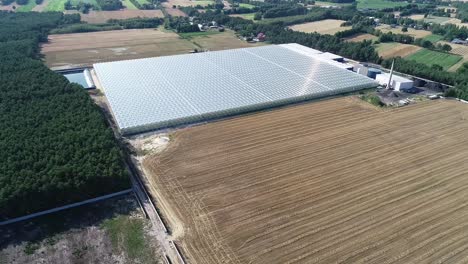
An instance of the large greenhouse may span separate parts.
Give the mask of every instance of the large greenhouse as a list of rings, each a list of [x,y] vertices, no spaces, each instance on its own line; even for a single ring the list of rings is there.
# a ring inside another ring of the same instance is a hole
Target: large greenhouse
[[[117,123],[122,134],[130,134],[204,121],[311,99],[344,93],[377,86],[374,80],[313,57],[318,51],[295,44],[286,44],[211,52],[142,59],[95,64],[94,67],[99,80],[104,90]]]

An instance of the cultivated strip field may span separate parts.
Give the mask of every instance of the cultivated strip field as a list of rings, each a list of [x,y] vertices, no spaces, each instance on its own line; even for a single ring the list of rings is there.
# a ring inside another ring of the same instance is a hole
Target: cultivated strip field
[[[378,39],[379,38],[375,36],[370,34],[360,34],[353,36],[344,39],[347,41],[352,42],[361,42],[365,40],[371,40],[373,41]]]
[[[391,28],[391,26],[389,25],[381,25],[375,28],[378,29],[385,33],[391,32],[395,34],[399,34],[408,35],[412,36],[416,38],[425,38],[423,37],[433,34],[429,31],[425,30],[417,30],[413,28],[408,28],[408,32],[402,32],[402,28],[401,27],[395,28]]]
[[[426,49],[422,49],[417,52],[405,58],[411,60],[431,66],[436,65],[442,66],[446,70],[448,69],[463,59],[461,56],[447,53],[434,51]]]
[[[72,67],[85,65],[89,65],[99,62],[143,58],[179,54],[185,54],[197,47],[187,40],[180,38],[177,34],[170,32],[164,32],[152,29],[137,29],[133,30],[102,31],[102,32],[49,35],[49,42],[42,46],[42,52],[45,56],[46,64],[50,67]]]
[[[110,19],[126,19],[139,17],[146,18],[153,18],[157,17],[162,18],[164,16],[161,10],[131,10],[125,9],[127,10],[107,11],[91,11],[87,14],[80,14],[81,20],[92,24],[101,23],[106,23]],[[68,11],[65,13],[69,14],[74,13],[79,13],[76,11]]]
[[[262,46],[267,44],[264,42],[249,43],[240,39],[236,37],[234,32],[230,30],[226,30],[225,32],[214,34],[196,36],[194,33],[194,36],[190,38],[191,42],[205,49],[212,51],[230,49],[242,48]]]
[[[315,32],[322,34],[328,34],[332,35],[338,32],[350,29],[352,28],[350,26],[342,27],[341,26],[342,23],[347,22],[343,20],[327,19],[319,21],[311,22],[290,26],[290,29],[297,31],[304,32],[308,33]]]
[[[401,57],[405,57],[410,55],[422,49],[421,47],[413,45],[397,43],[381,43],[377,45],[376,44],[376,49],[378,53],[378,54],[384,58]]]
[[[468,105],[453,101],[432,101],[385,111],[373,107],[352,96],[300,105],[231,119],[180,130],[173,135],[172,143],[160,154],[147,157],[142,164],[165,215],[170,222],[173,233],[191,263],[466,263],[468,259],[468,171]]]

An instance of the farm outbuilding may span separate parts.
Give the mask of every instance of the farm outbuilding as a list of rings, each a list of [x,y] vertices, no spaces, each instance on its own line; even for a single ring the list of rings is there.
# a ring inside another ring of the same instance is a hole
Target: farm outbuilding
[[[409,90],[409,89],[413,88],[414,84],[415,83],[411,80],[394,74],[392,75],[391,86],[392,88],[397,91]],[[377,74],[375,79],[382,85],[388,85],[390,74],[388,73],[379,73],[381,74]]]
[[[94,64],[94,68],[108,100],[116,121],[122,134],[132,134],[146,131],[210,120],[277,106],[369,88],[378,86],[374,80],[330,64],[297,51],[309,49],[295,44],[290,47],[286,45],[278,45],[162,57]]]

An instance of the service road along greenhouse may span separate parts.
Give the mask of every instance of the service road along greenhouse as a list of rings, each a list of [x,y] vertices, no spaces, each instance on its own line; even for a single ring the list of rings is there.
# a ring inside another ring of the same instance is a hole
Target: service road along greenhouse
[[[330,62],[316,57],[321,52],[295,44],[285,44],[259,47],[152,58],[95,64],[94,68],[106,95],[119,128],[122,134],[131,134],[225,117],[301,101],[374,87],[378,85],[374,80],[337,66],[335,61]]]

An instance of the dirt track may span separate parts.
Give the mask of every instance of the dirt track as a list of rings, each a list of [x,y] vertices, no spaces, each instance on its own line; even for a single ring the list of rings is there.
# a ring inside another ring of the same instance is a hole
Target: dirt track
[[[144,164],[153,184],[153,191],[171,211],[171,218],[177,218],[177,237],[191,263],[437,263],[462,263],[468,260],[468,182],[466,175],[468,150],[468,105],[453,101],[432,101],[383,112],[354,98],[347,97],[301,105],[208,124],[181,130],[175,133],[173,142],[164,153],[145,159]]]

